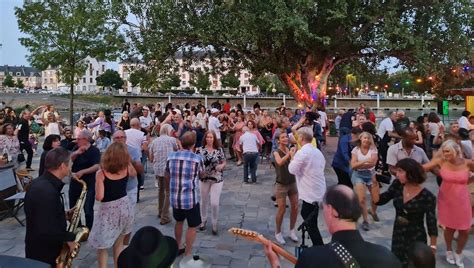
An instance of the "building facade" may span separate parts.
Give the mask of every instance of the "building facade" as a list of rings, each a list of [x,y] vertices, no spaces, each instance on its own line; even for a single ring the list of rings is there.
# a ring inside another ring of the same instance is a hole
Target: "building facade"
[[[119,68],[118,72],[120,76],[124,82],[123,88],[125,93],[139,94],[141,92],[141,88],[139,86],[133,87],[131,83],[130,82],[130,75],[135,71],[139,69],[144,68],[146,67],[144,63],[140,60],[138,59],[130,59],[122,61],[121,61],[118,68]]]
[[[97,87],[96,78],[106,71],[106,62],[88,56],[82,61],[86,65],[86,69],[82,77],[77,77],[77,82],[73,90],[77,93],[95,93],[99,91],[101,87]],[[70,86],[63,82],[58,75],[58,68],[50,67],[42,72],[43,88],[52,91],[67,93],[70,91]]]
[[[10,75],[15,83],[19,80],[21,80],[23,84],[25,89],[39,89],[42,85],[41,74],[36,68],[23,66],[13,66],[5,65],[0,67],[0,88],[3,88],[3,83],[7,75]]]

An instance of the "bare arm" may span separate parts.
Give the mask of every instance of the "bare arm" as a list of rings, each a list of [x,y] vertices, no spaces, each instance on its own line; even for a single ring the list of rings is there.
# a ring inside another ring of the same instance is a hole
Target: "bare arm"
[[[104,175],[101,169],[96,173],[95,193],[96,191],[95,197],[97,201],[102,201],[104,196]]]
[[[430,171],[440,166],[440,160],[442,159],[438,158],[433,158],[431,161],[423,165],[423,169],[426,171]]]
[[[128,172],[129,176],[134,177],[138,176],[137,175],[137,172],[132,163],[129,163],[128,168]]]

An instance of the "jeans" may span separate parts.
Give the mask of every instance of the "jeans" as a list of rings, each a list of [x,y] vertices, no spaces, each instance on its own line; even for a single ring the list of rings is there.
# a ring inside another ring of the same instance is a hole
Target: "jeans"
[[[304,220],[311,216],[311,218],[306,226],[307,231],[310,236],[313,246],[316,245],[324,245],[320,232],[318,228],[318,217],[319,207],[317,203],[313,204],[315,205],[303,201],[302,208],[300,213]],[[311,213],[314,212],[314,214]]]
[[[87,192],[84,205],[84,212],[86,221],[86,225],[90,231],[93,225],[94,215],[94,210],[93,210],[95,199],[95,180],[93,181],[86,181],[87,185]],[[80,196],[82,189],[82,185],[76,181],[72,180],[70,186],[68,196],[69,194],[69,206],[71,210],[76,204]]]
[[[20,151],[22,154],[23,150],[26,150],[27,154],[26,164],[26,168],[31,168],[32,161],[33,157],[33,152],[31,144],[28,140],[26,141],[20,141]]]
[[[258,163],[258,159],[259,153],[257,152],[249,152],[243,154],[244,165],[244,181],[248,183],[249,168],[250,170],[250,177],[251,175],[252,182],[256,182],[256,174]]]

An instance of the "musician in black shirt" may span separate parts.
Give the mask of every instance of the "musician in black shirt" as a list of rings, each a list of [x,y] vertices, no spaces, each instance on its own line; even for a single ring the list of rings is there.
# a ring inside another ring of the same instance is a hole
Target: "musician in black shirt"
[[[66,214],[61,194],[64,183],[62,182],[63,178],[70,174],[69,164],[70,158],[69,153],[63,148],[56,148],[47,153],[45,161],[45,173],[33,181],[25,197],[26,230],[25,245],[25,254],[27,258],[33,259],[47,263],[55,267],[55,260],[58,256],[63,245],[66,241],[71,250],[78,245],[74,242],[75,236],[73,233],[67,232]],[[68,215],[72,215],[72,211],[68,211]]]
[[[313,267],[337,268],[350,267],[344,260],[350,259],[346,256],[341,258],[336,252],[348,252],[361,268],[374,268],[378,267],[391,268],[401,268],[401,262],[385,247],[364,241],[361,235],[357,229],[357,221],[361,215],[361,209],[356,194],[348,187],[344,185],[337,185],[328,188],[323,201],[323,215],[329,231],[332,235],[331,243],[324,245],[311,247],[306,249],[301,253],[295,266],[296,268]],[[278,257],[271,247],[271,241],[265,245],[265,252],[270,262],[272,268],[279,267],[280,265]]]

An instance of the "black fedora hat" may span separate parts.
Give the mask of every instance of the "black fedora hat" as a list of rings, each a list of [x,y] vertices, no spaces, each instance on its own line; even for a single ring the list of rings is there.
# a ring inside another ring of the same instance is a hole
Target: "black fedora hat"
[[[133,237],[128,248],[123,250],[118,259],[118,268],[163,268],[171,266],[177,256],[178,250],[178,246],[176,240],[173,238],[168,236],[164,236],[158,229],[152,226],[145,226],[138,230]]]

